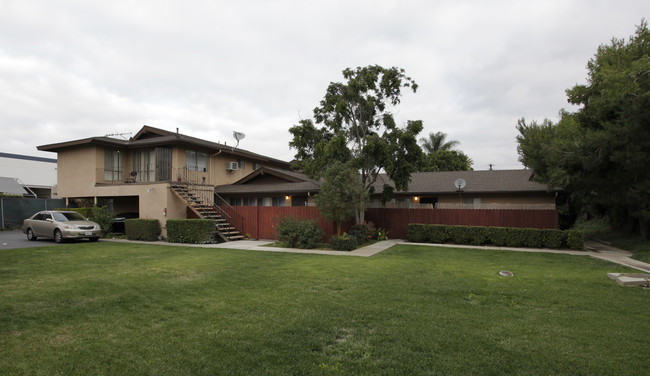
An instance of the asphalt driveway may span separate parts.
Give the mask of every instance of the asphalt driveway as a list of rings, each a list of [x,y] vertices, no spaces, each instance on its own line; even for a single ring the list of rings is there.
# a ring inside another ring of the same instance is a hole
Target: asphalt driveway
[[[25,248],[33,247],[50,246],[59,245],[51,239],[40,238],[35,241],[28,241],[26,235],[20,230],[8,230],[4,231],[0,231],[0,250],[8,249]]]

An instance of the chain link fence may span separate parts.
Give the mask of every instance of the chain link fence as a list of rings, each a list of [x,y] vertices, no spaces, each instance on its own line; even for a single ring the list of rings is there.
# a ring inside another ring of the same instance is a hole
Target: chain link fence
[[[65,199],[14,198],[0,198],[0,225],[2,230],[20,228],[24,219],[28,218],[35,213],[42,210],[50,210],[62,208],[65,208]]]

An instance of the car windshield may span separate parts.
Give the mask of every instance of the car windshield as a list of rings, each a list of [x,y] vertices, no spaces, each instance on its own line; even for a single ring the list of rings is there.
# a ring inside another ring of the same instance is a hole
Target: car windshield
[[[82,221],[86,220],[82,215],[76,212],[52,212],[55,221],[63,222],[66,221]]]

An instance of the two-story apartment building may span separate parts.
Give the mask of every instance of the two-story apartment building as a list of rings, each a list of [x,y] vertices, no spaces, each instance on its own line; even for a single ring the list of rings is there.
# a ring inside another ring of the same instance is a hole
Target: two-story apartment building
[[[167,219],[192,216],[188,203],[193,198],[184,196],[175,188],[180,184],[190,184],[196,190],[203,190],[207,199],[213,197],[213,186],[233,183],[263,166],[288,170],[289,163],[234,147],[148,126],[144,126],[135,136],[128,140],[106,137],[96,137],[39,146],[38,150],[57,153],[58,172],[58,196],[65,199],[67,206],[101,204],[110,199],[115,213],[137,212],[141,218],[159,219],[165,236],[165,223]]]

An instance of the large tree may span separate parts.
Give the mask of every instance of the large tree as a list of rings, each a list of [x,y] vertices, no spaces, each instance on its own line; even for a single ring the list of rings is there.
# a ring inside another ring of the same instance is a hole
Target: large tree
[[[334,161],[341,161],[358,171],[365,195],[371,193],[381,171],[385,172],[394,184],[394,189],[407,191],[411,173],[416,171],[422,152],[415,139],[422,129],[422,121],[407,121],[404,127],[397,126],[392,112],[393,108],[400,103],[403,89],[417,91],[417,85],[403,70],[395,67],[387,68],[375,65],[353,69],[348,68],[343,71],[344,83],[334,82],[329,85],[319,107],[314,108],[314,120],[306,119],[289,129],[294,138],[289,145],[296,150],[297,165],[311,178],[320,178]],[[384,184],[384,198],[390,197],[393,187]],[[357,222],[362,222],[364,218],[364,211],[356,211]],[[318,129],[315,124],[321,125]]]
[[[650,220],[650,128],[650,32],[644,19],[629,41],[614,38],[609,45],[601,45],[594,57],[588,63],[587,85],[577,85],[567,91],[569,103],[582,106],[574,113],[562,111],[558,124],[545,120],[540,124],[534,122],[527,124],[522,118],[517,127],[520,133],[518,137],[520,160],[534,171],[536,178],[553,186],[563,187],[588,209],[605,213],[614,224],[640,224],[641,233],[647,237]]]

